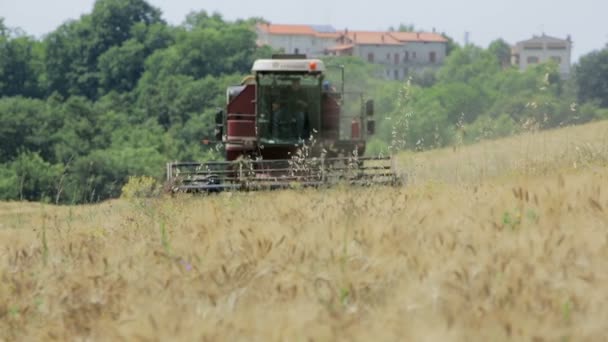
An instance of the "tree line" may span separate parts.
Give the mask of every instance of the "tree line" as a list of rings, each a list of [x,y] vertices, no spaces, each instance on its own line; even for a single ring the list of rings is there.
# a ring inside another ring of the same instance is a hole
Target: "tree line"
[[[70,203],[93,202],[118,196],[129,175],[148,175],[162,179],[165,162],[171,160],[200,160],[216,156],[218,151],[201,146],[200,139],[212,135],[215,109],[225,102],[225,87],[240,81],[249,71],[255,58],[268,57],[273,53],[269,47],[257,47],[255,32],[250,29],[259,19],[228,21],[218,14],[209,14],[204,11],[190,13],[179,26],[168,25],[162,18],[161,11],[142,0],[97,0],[91,13],[65,23],[41,39],[35,39],[19,30],[7,28],[0,20],[0,171],[0,200],[18,199]]]
[[[66,22],[42,38],[37,39],[20,30],[6,27],[0,17],[0,200],[28,200],[61,203],[86,203],[117,197],[129,176],[146,175],[163,179],[165,162],[172,160],[203,160],[220,157],[218,150],[200,145],[201,138],[212,135],[215,109],[224,105],[226,86],[239,82],[249,72],[254,59],[271,56],[271,48],[257,46],[253,27],[261,18],[227,21],[219,14],[202,11],[189,13],[180,25],[170,25],[163,20],[161,11],[142,0],[97,0],[91,13]],[[499,40],[486,49],[473,46],[461,47],[451,42],[450,53],[444,65],[438,70],[415,74],[406,82],[388,81],[380,77],[376,66],[353,57],[326,57],[326,63],[347,65],[347,90],[364,90],[375,99],[378,116],[378,135],[370,144],[370,154],[396,149],[422,149],[447,146],[463,139],[469,142],[516,133],[533,121],[543,129],[607,117],[608,95],[608,51],[604,49],[582,57],[572,79],[562,80],[554,65],[541,65],[523,73],[503,64],[506,43]]]
[[[371,89],[371,96],[377,100],[379,118],[378,136],[370,142],[370,153],[387,153],[404,149],[417,151],[460,144],[465,144],[512,135],[527,131],[542,130],[585,123],[595,120],[608,119],[608,47],[586,54],[575,64],[569,77],[565,78],[560,74],[558,65],[552,62],[535,65],[523,71],[510,63],[510,47],[504,40],[498,39],[485,48],[472,45],[454,47],[441,67],[413,74],[404,82],[388,82],[372,77],[382,72],[381,68],[353,59],[347,62],[362,72],[356,73],[351,80],[360,89]]]

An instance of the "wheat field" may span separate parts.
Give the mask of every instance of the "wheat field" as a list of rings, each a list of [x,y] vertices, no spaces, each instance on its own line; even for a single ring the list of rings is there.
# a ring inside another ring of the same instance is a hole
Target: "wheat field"
[[[514,341],[604,341],[608,333],[608,147],[606,122],[548,132],[535,133],[476,145],[400,156],[400,168],[410,176],[405,187],[347,188],[231,194],[206,197],[181,196],[151,199],[121,199],[88,206],[57,206],[29,203],[0,203],[0,341],[8,341]]]

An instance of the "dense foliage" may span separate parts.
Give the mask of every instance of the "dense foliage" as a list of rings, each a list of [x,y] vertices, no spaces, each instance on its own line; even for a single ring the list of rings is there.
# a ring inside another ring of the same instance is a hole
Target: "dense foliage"
[[[219,156],[216,151],[199,143],[200,139],[211,135],[215,108],[224,104],[226,86],[239,82],[249,71],[254,59],[271,55],[271,48],[257,46],[253,24],[263,19],[227,21],[217,14],[210,15],[204,11],[190,13],[181,25],[173,26],[165,22],[160,11],[143,0],[97,0],[91,13],[65,23],[39,40],[19,30],[7,28],[0,19],[0,199],[42,200],[63,203],[82,203],[116,197],[130,175],[162,177],[167,160],[202,160]],[[596,107],[608,104],[605,84],[607,63],[605,51],[582,59],[576,82],[561,80],[554,66],[544,65],[523,73],[507,66],[505,42],[497,41],[486,50],[478,47],[461,48],[451,42],[449,58],[441,69],[413,75],[409,83],[386,81],[379,76],[378,67],[356,58],[326,58],[329,65],[345,64],[347,72],[347,90],[364,91],[375,100],[379,124],[378,135],[370,144],[370,152],[375,153],[394,148],[420,149],[511,134],[528,126],[532,118],[542,128],[591,120],[606,114]],[[577,98],[586,103],[576,106]]]
[[[595,51],[583,57],[576,69],[578,77],[578,96],[580,101],[593,101],[604,107],[608,107],[608,44],[607,47],[600,51]]]
[[[608,52],[595,53],[583,58],[572,76],[565,80],[559,73],[557,64],[546,63],[532,67],[523,72],[506,62],[507,51],[505,41],[497,40],[486,49],[474,46],[459,47],[450,54],[443,66],[429,77],[414,76],[407,83],[397,83],[367,88],[376,89],[375,96],[381,100],[379,137],[371,143],[373,153],[402,149],[420,150],[474,142],[483,139],[492,139],[526,131],[548,129],[608,118],[608,93],[604,84],[608,76],[608,60],[604,57]]]
[[[162,178],[165,161],[176,159],[189,160],[210,158],[217,152],[201,145],[199,140],[211,134],[215,108],[223,104],[226,86],[239,82],[256,58],[271,55],[270,48],[257,48],[251,27],[255,20],[228,22],[217,14],[209,15],[205,11],[190,13],[182,25],[172,27],[162,20],[160,10],[141,0],[97,0],[92,13],[65,23],[42,39],[37,40],[19,31],[9,29],[0,21],[0,156],[0,199],[42,200],[63,203],[81,203],[115,197],[130,175],[149,175]]]

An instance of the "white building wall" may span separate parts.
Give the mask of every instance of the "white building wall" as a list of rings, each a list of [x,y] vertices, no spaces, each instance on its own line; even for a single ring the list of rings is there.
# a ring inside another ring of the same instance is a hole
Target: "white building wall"
[[[405,49],[409,54],[409,60],[410,64],[414,65],[419,64],[431,66],[436,65],[438,66],[444,63],[447,53],[447,47],[445,43],[426,42],[406,42],[405,45]],[[435,54],[435,62],[431,62],[431,54],[433,51]]]
[[[568,77],[570,74],[572,62],[571,57],[571,44],[567,40],[560,43],[553,40],[545,40],[547,41],[529,42],[523,42],[516,45],[516,52],[519,56],[519,70],[526,70],[529,66],[548,62],[555,59],[559,66],[559,71],[563,77]],[[557,45],[562,45],[566,47],[565,49],[559,49],[554,47]],[[535,48],[530,48],[531,46]]]
[[[406,66],[403,59],[404,55],[404,45],[356,45],[353,54],[359,57],[365,61],[370,62],[369,57],[370,52],[374,56],[373,63],[383,65],[383,76],[388,79],[401,80],[405,78]]]
[[[315,50],[318,55],[319,56],[323,55],[326,49],[333,47],[337,46],[338,45],[337,40],[337,38],[325,37],[321,38],[316,38],[317,45]]]
[[[537,50],[525,49],[523,45],[519,45],[519,66],[521,70],[524,70],[531,65],[548,62],[554,58],[559,58],[559,70],[561,74],[567,77],[570,73],[571,69],[571,56],[570,49],[560,50],[552,49],[548,49],[543,44],[543,48]],[[529,61],[531,57],[538,58],[538,62]]]
[[[444,63],[446,56],[446,43],[426,43],[414,42],[401,45],[357,45],[353,54],[369,62],[368,54],[372,53],[374,57],[373,63],[384,65],[384,76],[389,79],[403,80],[411,72],[415,72],[427,68],[436,68],[440,66]],[[435,62],[431,63],[430,53],[435,52]],[[399,56],[396,64],[395,62],[395,55]]]
[[[321,38],[310,35],[272,35],[262,30],[258,30],[258,39],[261,43],[266,44],[277,50],[281,49],[286,53],[295,53],[306,54],[307,56],[314,57],[320,56],[324,54],[325,49],[336,45],[335,39],[325,37]]]
[[[314,38],[310,36],[300,35],[274,35],[269,38],[269,45],[277,49],[283,49],[287,53],[300,53],[309,54],[315,46],[313,42]]]

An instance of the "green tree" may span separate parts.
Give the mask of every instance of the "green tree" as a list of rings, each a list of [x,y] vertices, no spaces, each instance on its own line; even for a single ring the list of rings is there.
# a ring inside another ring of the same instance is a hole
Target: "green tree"
[[[389,31],[408,32],[415,32],[415,25],[411,24],[407,24],[401,23],[397,28],[393,27],[394,26],[389,27]]]
[[[505,68],[511,65],[511,47],[507,42],[502,39],[497,39],[490,43],[488,50],[490,53],[494,55],[498,62],[501,67]]]
[[[437,71],[433,69],[426,68],[420,72],[415,72],[408,76],[411,78],[412,83],[418,86],[426,88],[433,86],[437,83]]]
[[[50,92],[57,91],[63,96],[76,95],[81,95],[91,99],[97,98],[100,84],[100,58],[107,51],[115,47],[102,61],[103,73],[102,94],[108,91],[108,86],[115,85],[119,87],[132,86],[135,82],[131,79],[140,73],[144,58],[141,55],[140,46],[135,43],[128,44],[120,50],[123,43],[133,37],[134,33],[143,30],[138,24],[148,26],[163,23],[160,17],[160,11],[142,0],[96,0],[92,14],[82,16],[78,21],[71,21],[64,24],[45,38],[46,50],[46,57],[45,64],[48,76]],[[125,76],[132,76],[124,83],[116,81],[116,72],[123,70],[131,74]],[[120,59],[115,62],[111,59]]]
[[[575,76],[578,86],[578,97],[581,102],[597,100],[602,107],[608,107],[608,47],[602,50],[590,53],[582,57],[579,63],[575,68]]]
[[[52,159],[53,153],[54,141],[52,136],[62,124],[61,120],[53,115],[42,100],[28,99],[21,97],[6,97],[0,99],[0,142],[0,160],[4,162],[10,161],[16,158],[21,150],[34,151],[39,152],[44,159]]]
[[[464,142],[469,143],[477,142],[481,140],[494,139],[511,135],[521,131],[519,126],[508,114],[502,114],[495,118],[485,115],[480,115],[475,121],[464,130],[465,134],[463,138]]]
[[[12,175],[8,174],[10,178],[14,179],[16,175],[18,195],[20,200],[43,201],[52,201],[59,190],[61,176],[63,173],[63,166],[59,165],[53,165],[42,159],[38,153],[24,151],[10,164],[10,168],[14,171]],[[10,189],[4,196],[11,195]]]
[[[8,163],[4,164],[0,164],[0,200],[6,201],[7,200],[15,200],[19,198],[19,179],[17,174],[13,167]]]
[[[131,29],[132,38],[131,38],[144,45],[146,56],[151,54],[157,50],[166,48],[175,43],[175,35],[176,31],[173,27],[169,26],[162,22],[158,23],[150,24],[139,22],[133,25]]]
[[[443,32],[442,34],[441,32],[442,37],[443,37],[447,40],[446,53],[447,56],[451,55],[452,53],[453,52],[460,48],[460,47],[452,37]]]
[[[30,37],[24,36],[11,37],[5,28],[0,27],[0,31],[5,32],[0,34],[0,96],[9,96],[42,97],[43,68],[42,63],[44,53],[41,44]]]
[[[460,122],[471,122],[475,120],[477,116],[484,112],[488,105],[488,101],[480,91],[473,86],[465,83],[441,83],[426,92],[425,96],[436,98],[444,109],[446,109],[448,122],[451,124],[457,124]]]
[[[7,37],[9,32],[8,27],[4,24],[4,20],[6,20],[2,17],[0,17],[0,37]]]
[[[397,98],[398,103],[397,107],[390,120],[392,125],[391,139],[390,143],[393,149],[403,149],[420,150],[445,146],[451,142],[453,138],[452,126],[449,123],[449,113],[443,105],[438,97],[428,92],[424,89],[414,86],[408,83],[403,86]]]
[[[197,81],[190,76],[178,75],[161,78],[158,82],[150,81],[151,82],[142,81],[138,89],[138,106],[142,108],[148,117],[156,118],[159,124],[168,129],[173,125],[180,125],[188,121],[193,113],[201,112],[213,105],[212,102],[221,92],[216,79],[212,77],[208,77]]]
[[[215,12],[210,15],[204,10],[198,12],[193,11],[187,14],[186,18],[182,26],[188,30],[192,30],[197,28],[202,29],[208,28],[215,29],[222,29],[227,25],[220,13]]]
[[[145,46],[134,39],[130,39],[119,46],[112,47],[101,55],[98,62],[99,72],[99,85],[101,90],[101,94],[105,94],[111,91],[124,92],[132,90],[135,86],[144,70],[145,52]]]
[[[128,146],[127,148],[98,150],[92,151],[89,155],[76,159],[69,171],[69,176],[66,182],[66,189],[64,193],[64,201],[80,203],[96,202],[110,198],[119,197],[121,188],[127,181],[129,176],[137,176],[146,175],[160,178],[165,160],[163,156],[151,147],[133,148]]]
[[[166,27],[166,25],[157,23],[150,25],[142,23],[135,23],[131,30],[133,37],[125,41],[120,45],[116,45],[110,48],[99,57],[98,64],[100,83],[100,95],[104,95],[111,91],[115,91],[120,93],[131,91],[137,84],[145,69],[145,61],[147,57],[157,50],[166,48],[172,44],[174,40],[174,32]]]
[[[243,73],[249,72],[256,52],[255,33],[244,25],[227,25],[224,29],[202,28],[197,28],[191,31],[184,31],[178,37],[177,43],[172,47],[177,58],[177,67],[178,73],[199,78],[209,75],[217,76],[236,72]]]
[[[147,26],[164,22],[161,18],[161,11],[143,0],[96,0],[91,17],[91,25],[93,32],[93,54],[98,56],[112,47],[119,46],[124,42],[132,37],[132,29],[136,24],[141,23]]]
[[[495,57],[487,51],[481,48],[474,46],[467,46],[452,53],[446,60],[438,74],[438,80],[442,82],[457,82],[473,84],[480,88],[483,87],[484,83],[492,79],[495,75],[501,71],[499,64]]]
[[[91,101],[83,97],[74,96],[69,98],[68,100],[54,107],[54,113],[62,118],[62,126],[53,134],[55,161],[65,163],[78,157],[89,154],[93,150],[108,147],[107,140],[101,133],[100,115],[95,109]]]
[[[97,90],[97,77],[96,69],[97,57],[93,53],[93,32],[90,15],[83,15],[80,20],[67,22],[51,33],[45,39],[45,68],[48,80],[48,93],[56,92],[65,97],[72,95],[82,95],[92,98],[96,96]]]

